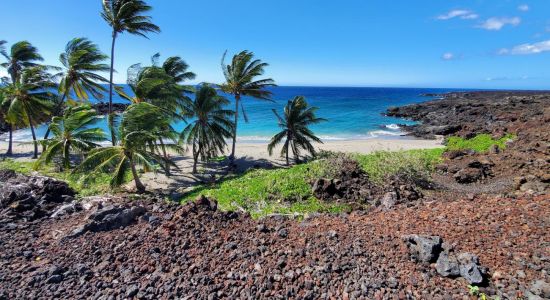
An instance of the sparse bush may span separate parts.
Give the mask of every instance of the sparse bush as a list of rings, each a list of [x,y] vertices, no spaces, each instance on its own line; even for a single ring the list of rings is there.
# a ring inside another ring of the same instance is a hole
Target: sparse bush
[[[476,152],[485,152],[489,150],[492,146],[496,145],[500,150],[505,149],[507,141],[512,140],[516,138],[516,136],[512,134],[508,134],[503,137],[499,139],[494,140],[490,134],[480,134],[470,139],[466,139],[461,137],[455,137],[455,136],[447,138],[446,143],[447,150],[473,150]]]

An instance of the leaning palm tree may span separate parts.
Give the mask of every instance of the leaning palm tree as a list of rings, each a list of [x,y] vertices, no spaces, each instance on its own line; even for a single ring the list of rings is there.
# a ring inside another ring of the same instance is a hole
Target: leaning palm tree
[[[197,173],[197,165],[199,158],[203,161],[215,157],[224,151],[226,144],[226,138],[232,137],[233,128],[233,124],[230,119],[234,112],[223,108],[230,102],[225,98],[218,95],[215,89],[205,84],[203,84],[198,90],[195,95],[195,99],[188,109],[191,113],[191,117],[194,120],[188,124],[180,134],[180,140],[191,146],[194,161],[193,168],[193,173]]]
[[[12,82],[17,81],[21,73],[24,68],[33,67],[38,65],[37,63],[43,60],[42,56],[38,53],[38,49],[31,44],[27,41],[21,41],[12,45],[9,53],[3,49],[0,54],[4,56],[7,62],[1,64],[1,66],[7,69],[7,71],[11,78]]]
[[[284,109],[284,115],[282,118],[275,109],[273,111],[278,120],[278,124],[282,131],[278,133],[273,137],[268,145],[268,149],[269,155],[272,155],[273,149],[284,140],[284,143],[281,152],[281,157],[286,157],[286,164],[289,165],[289,148],[292,150],[295,161],[299,161],[300,152],[303,148],[314,157],[316,153],[311,141],[321,143],[323,142],[308,128],[311,124],[316,124],[327,120],[322,118],[317,118],[315,114],[317,107],[309,107],[303,96],[298,96],[288,102]]]
[[[98,142],[105,140],[105,134],[100,128],[94,127],[90,127],[98,120],[96,111],[87,105],[79,105],[81,106],[70,107],[64,111],[63,116],[57,116],[53,118],[49,127],[55,136],[51,139],[47,139],[42,142],[46,146],[46,150],[42,154],[34,166],[37,168],[44,164],[48,164],[55,158],[61,158],[61,162],[62,167],[68,169],[71,167],[70,160],[70,153],[77,153],[82,154],[86,153],[94,148],[99,147]]]
[[[18,81],[20,74],[24,68],[33,67],[38,65],[37,63],[44,60],[38,52],[37,48],[35,47],[27,41],[21,41],[12,45],[8,53],[5,48],[6,41],[0,41],[0,53],[7,61],[1,64],[0,66],[6,69],[8,73],[12,83],[14,83]],[[13,122],[9,122],[9,118],[6,118],[9,134],[9,139],[8,148],[6,153],[7,157],[12,155],[12,141],[14,126]],[[11,101],[11,97],[7,97],[4,101]]]
[[[249,122],[241,102],[241,96],[250,96],[256,99],[265,100],[270,100],[271,92],[266,88],[276,86],[272,79],[261,79],[257,80],[257,77],[263,75],[264,69],[268,64],[257,59],[253,60],[254,56],[253,52],[243,51],[233,57],[230,65],[225,65],[225,58],[227,51],[222,58],[222,68],[225,79],[225,83],[220,85],[221,90],[226,93],[231,94],[235,97],[235,109],[232,147],[230,159],[233,161],[235,157],[239,104],[241,104],[241,108],[245,122]]]
[[[188,66],[180,57],[170,57],[160,66],[158,62],[160,54],[156,53],[152,58],[152,65],[144,67],[140,64],[134,64],[128,70],[127,83],[131,90],[133,95],[128,95],[124,91],[117,89],[119,95],[132,103],[149,103],[154,105],[160,109],[166,116],[167,120],[180,121],[185,121],[189,116],[187,109],[192,100],[186,94],[195,91],[194,87],[187,86],[182,84],[185,80],[195,77],[194,73],[188,71]],[[164,129],[166,133],[170,133],[167,138],[175,142],[174,136],[178,137],[177,134],[170,126]],[[165,158],[168,159],[164,140],[160,138],[158,142]],[[168,164],[164,167],[168,176],[170,168]]]
[[[26,67],[18,76],[18,80],[8,85],[5,89],[6,98],[9,103],[9,107],[7,113],[7,120],[9,124],[29,126],[31,130],[34,145],[33,160],[38,157],[37,139],[34,129],[35,125],[39,124],[45,121],[50,113],[53,95],[49,90],[57,87],[52,76],[47,71],[47,67],[42,66]]]
[[[157,153],[154,143],[158,139],[163,137],[163,132],[161,129],[167,125],[165,116],[158,108],[148,103],[138,103],[130,106],[123,115],[119,130],[119,137],[117,145],[108,147],[103,147],[92,150],[87,157],[73,172],[89,172],[89,174],[104,173],[108,173],[112,175],[110,183],[112,188],[122,185],[126,176],[126,173],[131,172],[137,191],[141,193],[145,191],[145,187],[139,178],[137,170],[137,166],[143,166],[145,170],[155,170],[159,165],[162,169],[166,163],[165,158]],[[174,144],[168,146],[178,152],[183,152],[182,148]]]
[[[87,102],[90,98],[89,93],[96,99],[103,99],[103,94],[106,90],[101,84],[109,81],[96,72],[108,72],[110,69],[109,65],[103,63],[108,57],[100,51],[97,45],[85,38],[75,38],[68,42],[63,53],[58,57],[63,67],[63,71],[57,75],[61,76],[59,87],[59,93],[62,97],[55,106],[52,112],[53,117],[59,116],[63,111],[65,100],[74,100],[70,98],[73,94],[79,102]],[[44,140],[48,138],[50,131],[49,127],[45,133]]]
[[[114,118],[112,108],[113,86],[114,58],[116,37],[120,34],[127,32],[131,34],[147,37],[146,34],[150,32],[160,32],[160,28],[151,22],[151,16],[143,15],[153,9],[145,3],[147,2],[140,0],[103,0],[103,8],[101,15],[112,29],[111,63],[110,67],[109,92],[109,123],[111,131],[111,136],[112,144],[115,145]]]

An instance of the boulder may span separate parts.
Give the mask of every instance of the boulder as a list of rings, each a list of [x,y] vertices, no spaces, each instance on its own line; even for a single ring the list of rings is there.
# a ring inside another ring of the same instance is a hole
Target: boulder
[[[413,235],[409,235],[402,237],[409,251],[409,254],[412,260],[422,263],[430,263],[436,261],[440,252],[441,252],[442,241],[441,237],[437,236]]]
[[[436,270],[441,276],[448,277],[456,277],[460,276],[460,268],[459,263],[456,257],[451,253],[445,251],[440,254],[436,262]]]
[[[483,271],[479,264],[479,260],[477,256],[473,254],[469,253],[460,253],[457,258],[460,265],[460,276],[467,280],[471,284],[478,285],[484,282],[484,278]]]
[[[141,206],[136,206],[128,208],[113,206],[109,206],[95,212],[88,217],[89,221],[75,229],[68,237],[71,238],[79,236],[87,232],[92,232],[107,231],[125,227],[129,225],[146,212],[145,208]]]
[[[466,167],[466,168],[459,170],[454,176],[454,178],[458,183],[465,184],[477,182],[483,178],[483,172],[482,170],[478,168]]]

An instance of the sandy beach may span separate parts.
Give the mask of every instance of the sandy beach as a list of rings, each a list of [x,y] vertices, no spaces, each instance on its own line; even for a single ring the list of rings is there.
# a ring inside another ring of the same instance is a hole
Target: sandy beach
[[[199,174],[191,175],[192,165],[192,158],[189,154],[182,156],[178,155],[171,157],[178,168],[171,171],[171,176],[167,176],[162,172],[152,172],[143,174],[142,179],[148,189],[169,193],[178,192],[183,192],[198,183],[210,181],[227,174],[226,164],[220,163],[211,163],[199,164]],[[328,141],[322,144],[315,145],[318,150],[334,151],[350,153],[359,153],[366,154],[381,150],[393,151],[417,149],[425,149],[442,147],[442,139],[428,140],[403,137],[390,139],[375,139]],[[279,157],[280,147],[274,151],[273,156],[269,156],[267,149],[267,142],[238,142],[237,147],[237,155],[236,164],[239,172],[255,167],[265,168],[284,167],[284,159]],[[31,161],[33,147],[31,143],[15,142],[13,146],[14,159]],[[0,153],[4,154],[9,143],[0,141]],[[126,187],[132,189],[133,182]]]

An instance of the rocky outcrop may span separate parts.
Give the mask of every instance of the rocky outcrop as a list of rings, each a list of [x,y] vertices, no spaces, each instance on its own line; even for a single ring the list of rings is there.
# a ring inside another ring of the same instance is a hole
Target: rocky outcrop
[[[444,243],[440,236],[407,235],[402,238],[408,249],[410,257],[414,262],[426,264],[435,262],[435,268],[438,274],[442,276],[454,278],[459,276],[465,279],[469,283],[473,285],[481,285],[485,282],[486,269],[480,266],[478,257],[473,254],[465,252],[455,255],[453,248],[449,245]]]
[[[43,176],[29,176],[18,174],[9,170],[1,170],[0,175],[0,216],[4,221],[9,220],[33,220],[51,215],[58,207],[73,200],[75,195],[74,190],[70,188],[67,183]]]
[[[87,232],[97,232],[123,228],[136,221],[139,216],[145,214],[146,210],[144,207],[140,206],[127,207],[110,205],[109,206],[99,209],[91,214],[90,215],[87,222],[73,230],[67,237],[72,238],[77,237]]]
[[[349,159],[345,159],[338,163],[328,162],[332,165],[339,169],[336,174],[335,178],[320,178],[314,181],[312,185],[312,193],[319,199],[326,201],[334,201],[348,203],[368,204],[376,206],[381,206],[387,209],[391,208],[398,204],[414,201],[419,199],[423,196],[420,190],[410,177],[403,174],[398,174],[387,178],[384,182],[379,184],[372,182],[356,161]]]

